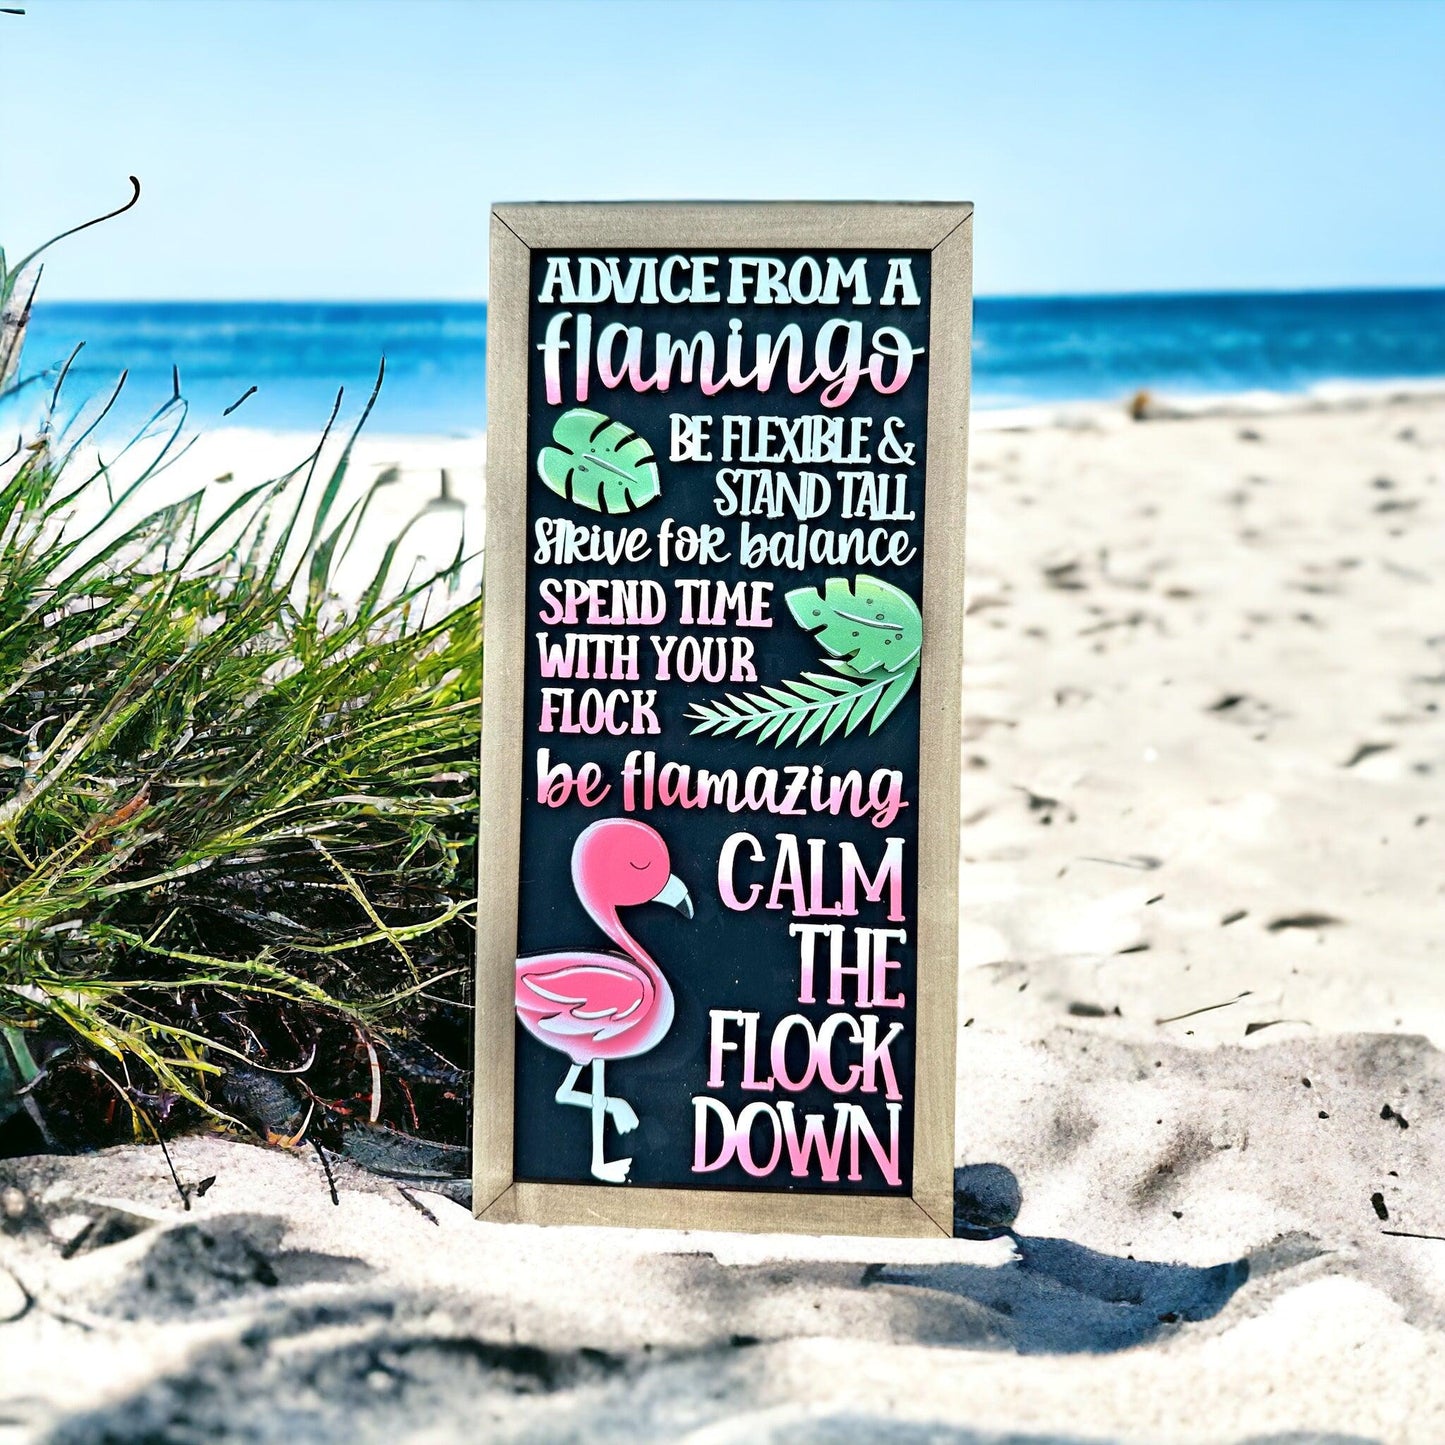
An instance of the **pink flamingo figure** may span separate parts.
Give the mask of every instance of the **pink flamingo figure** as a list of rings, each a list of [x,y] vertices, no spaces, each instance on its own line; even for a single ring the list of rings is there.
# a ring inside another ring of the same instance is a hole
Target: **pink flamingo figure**
[[[518,959],[516,967],[516,1011],[525,1029],[542,1043],[571,1057],[571,1066],[555,1097],[558,1103],[591,1109],[593,1177],[608,1183],[625,1183],[633,1159],[604,1159],[604,1125],[609,1116],[620,1134],[636,1129],[639,1117],[625,1100],[605,1095],[604,1061],[641,1055],[655,1047],[667,1033],[675,1016],[672,990],[659,968],[619,922],[617,909],[659,901],[692,918],[692,903],[685,885],[671,873],[667,845],[652,827],[634,820],[610,817],[591,824],[577,838],[570,862],[575,893],[592,919],[624,953],[568,950]],[[591,1065],[591,1094],[576,1087],[583,1068]]]

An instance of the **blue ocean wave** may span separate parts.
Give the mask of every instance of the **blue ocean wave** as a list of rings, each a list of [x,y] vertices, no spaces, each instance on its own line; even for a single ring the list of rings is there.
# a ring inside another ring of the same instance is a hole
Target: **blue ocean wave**
[[[314,430],[326,420],[338,388],[345,388],[347,415],[360,409],[384,354],[387,378],[371,425],[376,432],[466,434],[485,429],[487,313],[485,303],[41,303],[37,305],[26,347],[26,371],[53,371],[83,341],[65,388],[72,408],[109,390],[122,370],[130,376],[112,420],[120,426],[137,424],[171,393],[175,367],[197,424],[211,426],[249,387],[257,388],[228,421],[257,427]],[[1323,382],[1445,378],[1445,290],[1142,295],[1118,297],[981,298],[975,309],[974,400],[978,408],[1125,397],[1141,387],[1176,396],[1253,390],[1300,391]]]

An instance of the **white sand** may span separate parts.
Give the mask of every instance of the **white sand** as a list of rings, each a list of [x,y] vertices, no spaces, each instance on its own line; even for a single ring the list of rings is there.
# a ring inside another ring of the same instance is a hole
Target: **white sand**
[[[969,538],[964,866],[965,964],[986,969],[964,996],[981,1025],[1040,1030],[1072,1002],[1122,1010],[1111,1031],[1151,1038],[1153,1021],[1250,993],[1237,1005],[1166,1027],[1162,1038],[1241,1042],[1248,1024],[1279,1020],[1263,1037],[1352,1029],[1419,1032],[1445,1044],[1445,605],[1445,398],[1365,409],[980,435],[975,451]],[[1338,920],[1322,927],[1280,927],[1309,913]]]
[[[1445,399],[1435,397],[1132,424],[1098,408],[978,428],[971,490],[959,1119],[961,1182],[975,1193],[1021,1192],[1015,1238],[929,1243],[752,1239],[485,1226],[439,1196],[416,1194],[430,1219],[388,1184],[343,1167],[334,1208],[314,1159],[217,1140],[185,1140],[175,1151],[183,1179],[217,1181],[184,1215],[155,1149],[0,1164],[0,1320],[0,1414],[0,1438],[333,1440],[570,1439],[833,1442],[1437,1442],[1445,1437],[1445,1241],[1384,1232],[1445,1235],[1445,959],[1445,606]],[[104,1221],[115,1241],[61,1256],[86,1218]],[[441,466],[422,443],[365,459]]]

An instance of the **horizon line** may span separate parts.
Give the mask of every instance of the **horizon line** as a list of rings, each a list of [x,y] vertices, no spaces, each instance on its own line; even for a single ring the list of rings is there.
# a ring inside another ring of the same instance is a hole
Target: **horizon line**
[[[1362,295],[1404,295],[1445,291],[1445,280],[1431,283],[1402,283],[1293,287],[1273,286],[1213,288],[1209,287],[1186,287],[1174,290],[1153,288],[1134,291],[975,292],[974,301],[1108,301],[1159,300],[1185,298],[1211,299]],[[164,296],[120,298],[90,297],[37,298],[34,304],[37,309],[46,306],[115,306],[182,305],[211,306],[246,305],[277,306],[294,305],[399,307],[404,306],[488,306],[488,297],[346,297],[326,296],[184,297]]]

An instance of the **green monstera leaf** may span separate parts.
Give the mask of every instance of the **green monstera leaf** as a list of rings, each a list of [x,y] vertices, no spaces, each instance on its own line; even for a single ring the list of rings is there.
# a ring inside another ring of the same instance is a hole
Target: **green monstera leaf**
[[[922,646],[922,618],[918,607],[910,596],[895,586],[860,573],[851,584],[844,578],[829,578],[822,588],[800,588],[786,594],[786,602],[798,626],[813,634],[828,653],[847,664],[857,674],[898,673],[916,664]]]
[[[837,675],[810,672],[778,686],[764,686],[763,693],[729,694],[726,700],[693,705],[689,712],[693,734],[731,735],[761,743],[802,745],[815,739],[823,744],[840,732],[847,737],[868,721],[870,735],[876,733],[912,688],[920,666],[923,621],[917,605],[906,592],[878,579],[860,573],[851,584],[844,578],[831,578],[821,587],[795,589],[786,595],[788,606],[799,626],[813,634],[830,655],[826,662]]]
[[[661,480],[654,453],[648,442],[626,425],[587,408],[574,408],[561,415],[553,427],[553,444],[541,450],[537,464],[542,481],[551,491],[586,509],[616,515],[632,512],[661,496]]]

